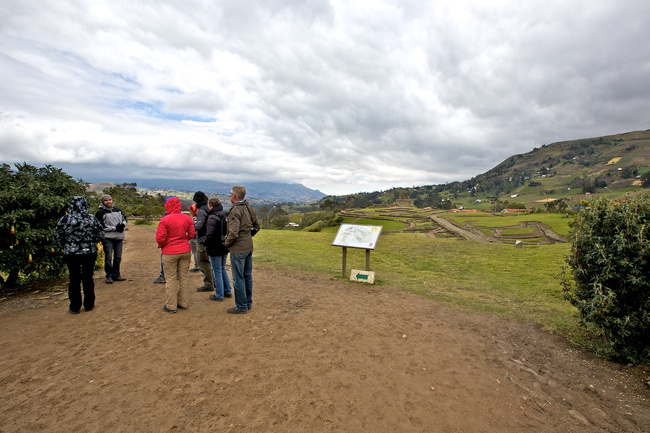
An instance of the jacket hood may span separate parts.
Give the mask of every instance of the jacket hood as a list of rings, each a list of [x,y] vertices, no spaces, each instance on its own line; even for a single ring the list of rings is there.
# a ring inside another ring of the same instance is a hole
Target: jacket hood
[[[70,207],[70,213],[88,213],[89,205],[85,197],[81,196],[75,196],[71,198]]]
[[[224,205],[220,204],[216,206],[215,206],[210,210],[208,212],[209,215],[215,214],[218,212],[223,210],[223,206]]]
[[[181,205],[180,200],[176,197],[169,197],[165,203],[165,206],[166,214],[176,213],[180,213],[181,211]]]
[[[208,199],[207,195],[203,192],[201,191],[197,191],[194,195],[192,200],[197,203],[197,207],[199,208],[205,205],[207,205]]]

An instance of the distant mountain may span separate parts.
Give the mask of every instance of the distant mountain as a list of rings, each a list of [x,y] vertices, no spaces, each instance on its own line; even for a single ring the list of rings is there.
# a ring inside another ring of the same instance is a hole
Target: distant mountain
[[[268,182],[251,182],[245,184],[247,192],[247,198],[253,199],[257,202],[282,203],[282,202],[305,203],[317,201],[327,195],[317,190],[310,189],[301,184],[292,184]],[[186,192],[190,192],[202,191],[208,195],[228,195],[233,184],[207,180],[171,179],[137,179],[135,180],[123,181],[130,183],[136,182],[138,187],[153,190],[162,190]]]

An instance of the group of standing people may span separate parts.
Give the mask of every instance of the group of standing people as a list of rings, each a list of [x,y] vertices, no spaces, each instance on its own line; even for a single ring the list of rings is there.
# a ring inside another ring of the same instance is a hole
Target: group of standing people
[[[252,307],[252,268],[253,236],[260,228],[255,211],[245,199],[246,191],[245,186],[237,185],[230,190],[231,210],[226,213],[218,197],[208,198],[203,192],[197,191],[193,198],[195,209],[190,209],[193,216],[183,214],[180,200],[172,195],[165,201],[165,215],[161,219],[156,232],[156,241],[161,251],[161,278],[166,284],[165,312],[172,313],[187,309],[189,301],[188,274],[194,244],[196,245],[195,266],[203,272],[203,285],[196,290],[200,292],[211,292],[209,299],[220,302],[235,295],[235,307],[226,310],[231,314],[246,314]],[[114,206],[110,195],[101,195],[99,208],[95,215],[89,214],[89,204],[83,196],[73,196],[68,213],[59,220],[55,229],[55,239],[63,246],[64,260],[68,268],[70,277],[68,289],[70,314],[79,314],[82,305],[87,312],[93,310],[95,303],[93,272],[98,253],[97,243],[102,242],[105,256],[104,268],[106,284],[127,280],[121,274],[120,268],[127,221],[121,210]],[[228,253],[230,258],[232,277],[232,287],[226,268]]]
[[[214,301],[223,302],[225,298],[232,298],[232,289],[226,268],[227,257],[230,252],[231,266],[235,296],[235,307],[226,310],[231,314],[245,314],[252,308],[252,255],[253,247],[252,234],[259,230],[259,224],[254,210],[245,199],[246,191],[244,186],[238,185],[231,188],[230,199],[232,207],[227,215],[218,197],[209,198],[201,191],[197,191],[192,198],[197,212],[191,217],[182,213],[180,201],[177,197],[170,197],[165,204],[166,214],[160,221],[156,234],[156,241],[161,249],[163,266],[166,274],[166,301],[162,311],[176,313],[177,309],[188,309],[189,291],[187,277],[192,249],[191,240],[196,239],[197,252],[195,263],[203,273],[203,285],[198,288],[198,292],[213,292],[209,298]],[[227,221],[227,229],[222,231],[222,223]],[[176,274],[177,278],[169,278]]]
[[[105,282],[110,284],[114,281],[123,281],[127,279],[121,275],[120,268],[124,235],[124,231],[127,221],[123,213],[113,205],[111,195],[101,195],[99,209],[94,216],[89,213],[89,205],[84,196],[74,196],[71,200],[69,212],[58,221],[55,230],[55,239],[63,248],[64,260],[69,271],[68,295],[69,299],[69,312],[73,314],[79,314],[82,304],[86,311],[94,310],[95,300],[93,272],[98,253],[97,243],[102,242],[105,256],[104,268],[106,276]],[[83,285],[83,299],[81,293]]]

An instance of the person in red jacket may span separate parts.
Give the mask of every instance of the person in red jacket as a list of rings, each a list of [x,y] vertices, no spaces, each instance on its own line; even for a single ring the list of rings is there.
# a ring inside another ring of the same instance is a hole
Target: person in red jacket
[[[156,239],[158,246],[161,250],[164,269],[167,276],[166,283],[166,301],[162,311],[176,314],[177,308],[183,310],[187,309],[189,300],[188,275],[191,256],[191,250],[189,240],[195,237],[195,230],[192,218],[182,213],[180,200],[176,197],[170,197],[165,204],[166,215],[161,219],[156,232]],[[178,274],[178,279],[172,276]]]

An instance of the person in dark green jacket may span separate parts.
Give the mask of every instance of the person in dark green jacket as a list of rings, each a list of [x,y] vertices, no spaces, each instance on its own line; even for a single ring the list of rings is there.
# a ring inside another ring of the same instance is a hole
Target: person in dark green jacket
[[[236,307],[226,310],[231,314],[245,314],[252,308],[252,292],[253,288],[252,269],[252,258],[253,246],[252,231],[257,232],[260,227],[254,210],[245,199],[246,191],[245,186],[237,185],[232,187],[230,194],[232,207],[228,215],[228,231],[224,243],[230,252],[230,256]]]

